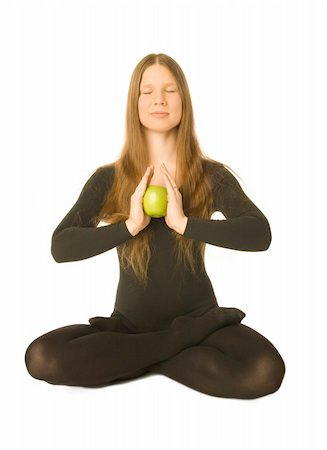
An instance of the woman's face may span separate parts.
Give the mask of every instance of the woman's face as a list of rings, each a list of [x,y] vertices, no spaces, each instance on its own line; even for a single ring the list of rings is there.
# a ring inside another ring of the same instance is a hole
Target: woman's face
[[[163,132],[168,131],[177,126],[180,122],[182,114],[182,102],[176,81],[171,72],[165,66],[159,65],[152,65],[144,71],[141,79],[138,106],[138,110],[140,121],[144,127],[150,130]],[[155,117],[151,113],[158,110],[170,113],[167,116]]]

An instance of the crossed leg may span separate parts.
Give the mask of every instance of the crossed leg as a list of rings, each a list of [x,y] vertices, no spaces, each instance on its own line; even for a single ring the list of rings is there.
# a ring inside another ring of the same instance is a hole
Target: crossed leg
[[[191,317],[181,316],[174,319],[168,329],[146,332],[139,330],[133,330],[113,318],[90,318],[91,325],[79,324],[64,326],[48,332],[37,338],[29,345],[25,353],[25,364],[30,375],[53,384],[62,384],[74,386],[97,387],[104,386],[112,382],[136,377],[148,372],[148,367],[160,361],[167,360],[180,352],[185,348],[199,343],[213,331],[228,324],[239,322],[244,317],[244,313],[236,308],[225,308],[215,307],[198,317]]]
[[[101,331],[92,325],[79,324],[66,326],[49,332],[34,340],[29,346],[25,354],[26,367],[32,376],[50,383],[95,387],[104,386],[116,381],[138,377],[146,373],[160,373],[203,393],[220,397],[249,399],[263,396],[275,392],[280,386],[285,373],[285,365],[281,356],[271,342],[263,336],[246,325],[238,323],[241,319],[232,308],[215,308],[210,312],[194,320],[188,318],[185,329],[177,340],[172,328],[165,330],[146,333],[142,332],[133,334],[129,329],[121,329],[113,319],[105,322],[105,328]]]
[[[27,370],[32,377],[45,381],[51,384],[61,384],[73,386],[94,387],[103,387],[117,381],[136,378],[150,371],[145,367],[147,362],[160,360],[159,354],[162,354],[162,358],[170,356],[167,343],[168,332],[164,330],[152,334],[152,339],[145,333],[137,335],[127,330],[116,328],[116,323],[111,319],[107,322],[108,331],[101,331],[92,325],[82,324],[75,324],[61,327],[46,333],[31,342],[25,353],[25,362]]]
[[[229,325],[213,332],[197,345],[184,349],[178,354],[167,360],[158,362],[149,368],[150,372],[162,374],[203,393],[213,396],[244,399],[252,399],[270,394],[278,390],[282,382],[285,372],[285,364],[280,354],[270,341],[259,333],[244,324]]]

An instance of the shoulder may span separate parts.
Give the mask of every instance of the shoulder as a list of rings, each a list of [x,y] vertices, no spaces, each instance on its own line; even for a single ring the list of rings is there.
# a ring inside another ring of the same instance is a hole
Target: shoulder
[[[235,177],[232,173],[232,169],[228,165],[218,161],[208,158],[202,160],[204,172],[211,180],[213,182],[214,186],[218,188],[227,183],[228,184],[237,181]]]
[[[108,185],[112,183],[114,178],[115,170],[115,163],[107,163],[109,164],[102,165],[97,167],[89,176],[88,181],[87,179],[87,184],[92,185]]]
[[[114,178],[114,163],[110,163],[98,167],[89,174],[82,190],[82,194],[85,194],[93,196],[98,196],[99,194],[104,195],[110,188],[113,182]]]
[[[114,163],[109,163],[104,165],[98,166],[93,173],[93,175],[95,175],[99,178],[109,178],[114,177],[115,169],[115,163],[113,162]]]

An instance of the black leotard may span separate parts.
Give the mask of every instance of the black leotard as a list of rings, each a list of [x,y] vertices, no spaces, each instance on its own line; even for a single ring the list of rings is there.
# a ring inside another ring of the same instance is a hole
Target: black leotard
[[[187,269],[176,269],[174,265],[173,242],[172,232],[163,218],[152,218],[148,226],[154,229],[153,241],[151,245],[152,253],[148,268],[149,280],[146,290],[138,281],[132,272],[123,270],[120,264],[120,277],[115,300],[114,310],[123,315],[140,330],[156,330],[167,328],[174,317],[185,314],[198,315],[203,313],[218,304],[211,282],[205,270],[200,271],[197,278]],[[206,164],[214,181],[214,211],[221,211],[227,220],[202,219],[189,216],[184,236],[214,245],[231,249],[247,251],[263,251],[269,247],[271,240],[271,231],[267,218],[247,196],[234,176],[224,167],[217,169],[210,163]],[[85,184],[75,204],[59,224],[53,233],[51,251],[56,262],[78,261],[95,256],[111,249],[134,237],[128,230],[125,221],[98,227],[94,220],[101,208],[113,181],[115,171],[113,166],[101,166],[93,173]]]

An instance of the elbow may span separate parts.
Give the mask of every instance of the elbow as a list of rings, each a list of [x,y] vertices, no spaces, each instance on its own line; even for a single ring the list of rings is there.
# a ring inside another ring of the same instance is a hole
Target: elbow
[[[272,235],[270,226],[268,221],[265,217],[264,220],[259,219],[261,224],[260,229],[260,233],[259,231],[258,236],[260,236],[259,243],[259,251],[266,251],[270,247],[272,239]]]
[[[64,261],[60,256],[60,252],[56,246],[57,245],[52,244],[51,247],[51,253],[54,260],[58,263],[64,262]]]
[[[266,237],[268,238],[264,238],[266,239],[262,241],[259,251],[265,251],[269,249],[271,242],[271,237]]]
[[[51,248],[51,253],[55,262],[60,263],[64,262],[64,260],[60,259],[56,253],[57,252],[54,252]]]
[[[272,238],[270,226],[268,221],[265,216],[249,216],[247,224],[248,226],[244,229],[245,233],[242,237],[242,241],[247,243],[246,248],[247,251],[266,251],[270,246]]]
[[[62,246],[59,240],[57,235],[53,235],[52,237],[51,246],[51,253],[54,260],[58,263],[60,263],[65,262],[64,253],[63,255]]]
[[[73,239],[73,234],[69,228],[53,234],[51,244],[51,253],[54,260],[58,263],[77,261],[85,258],[86,257],[82,254],[80,240]]]

